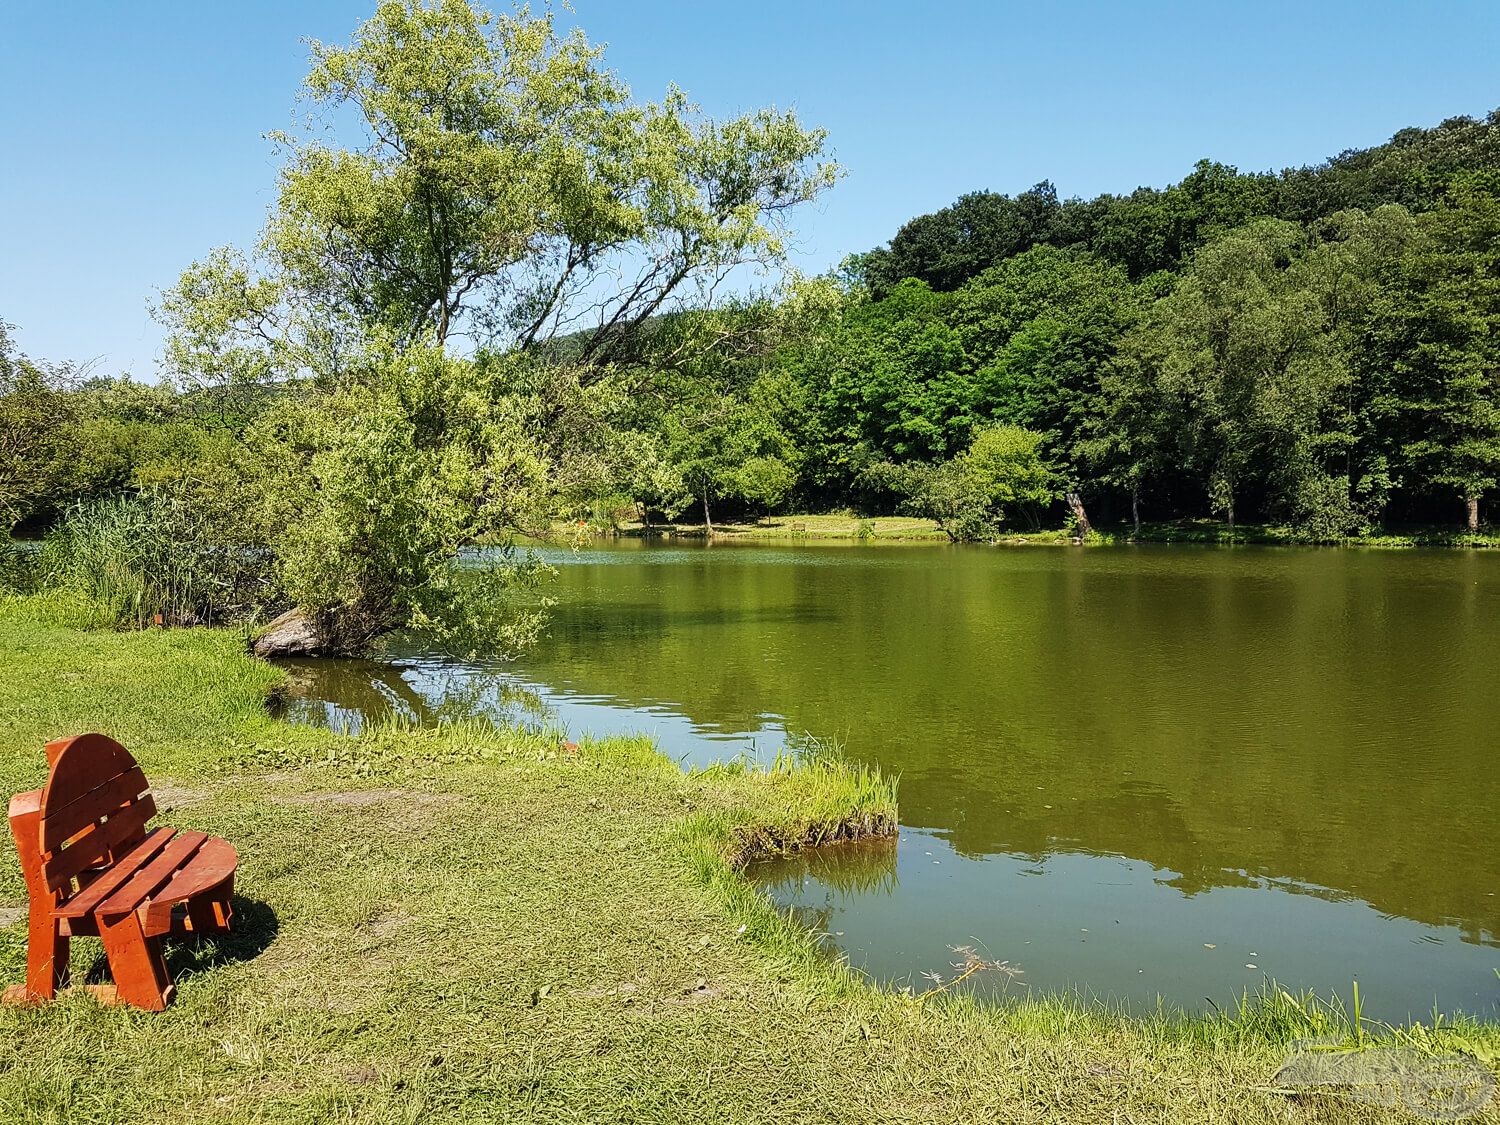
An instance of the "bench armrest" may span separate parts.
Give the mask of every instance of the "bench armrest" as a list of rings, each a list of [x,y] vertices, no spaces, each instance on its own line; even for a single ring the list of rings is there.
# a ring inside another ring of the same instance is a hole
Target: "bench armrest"
[[[44,789],[37,789],[16,794],[9,800],[8,817],[12,822],[23,816],[39,814]]]
[[[17,794],[9,801],[8,818],[29,895],[33,901],[51,902],[42,874],[42,860],[40,846],[41,803],[44,790],[34,790]]]

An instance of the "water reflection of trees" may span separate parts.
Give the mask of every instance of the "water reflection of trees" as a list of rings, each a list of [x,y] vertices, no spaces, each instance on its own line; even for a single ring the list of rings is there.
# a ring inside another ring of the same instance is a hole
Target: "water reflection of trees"
[[[1130,856],[1172,873],[1185,894],[1255,879],[1328,889],[1405,917],[1490,935],[1500,932],[1489,841],[1500,782],[1474,732],[1500,724],[1500,694],[1490,689],[1500,650],[1500,568],[1454,554],[1364,555],[1350,552],[1141,550],[1060,552],[1026,550],[883,553],[877,567],[841,551],[851,565],[769,565],[760,561],[565,567],[553,636],[526,665],[537,680],[563,675],[579,691],[633,703],[667,700],[702,727],[750,730],[766,710],[784,715],[787,727],[838,735],[852,758],[900,773],[903,822],[942,831],[959,852],[972,856],[1073,851]],[[1433,864],[1434,841],[1456,862]]]
[[[426,661],[389,662],[366,660],[320,659],[282,662],[288,674],[286,711],[293,719],[356,734],[367,722],[397,718],[423,726],[434,726],[457,719],[480,718],[538,726],[546,725],[555,717],[542,696],[500,669]]]
[[[810,882],[816,882],[838,896],[851,897],[894,893],[898,886],[896,837],[877,837],[811,848],[788,856],[757,862],[746,874],[774,897],[786,898]]]
[[[850,757],[900,774],[903,822],[940,831],[961,855],[1048,855],[1062,850],[1132,857],[1167,872],[1185,894],[1256,879],[1361,899],[1388,913],[1463,929],[1469,940],[1493,941],[1500,928],[1491,834],[1500,781],[1476,732],[1500,726],[1500,694],[1491,690],[1500,651],[1500,566],[1460,554],[1375,555],[1286,551],[886,551],[868,565],[859,551],[807,554],[821,564],[772,562],[764,551],[672,552],[669,566],[634,562],[667,556],[634,546],[607,564],[563,565],[553,635],[524,663],[526,678],[651,711],[666,702],[704,731],[755,732],[772,710],[791,728],[838,736]],[[423,659],[404,663],[316,662],[323,681],[308,692],[356,714],[403,714],[419,723],[479,714],[547,723],[547,706],[506,672]]]

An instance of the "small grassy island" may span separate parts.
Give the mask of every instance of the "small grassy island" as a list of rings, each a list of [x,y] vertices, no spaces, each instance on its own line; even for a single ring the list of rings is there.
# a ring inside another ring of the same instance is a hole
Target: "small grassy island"
[[[922,998],[881,991],[821,952],[817,938],[777,913],[735,871],[755,853],[846,834],[889,830],[896,809],[893,783],[833,760],[758,772],[730,768],[685,773],[638,738],[585,742],[574,752],[548,737],[463,722],[437,731],[384,726],[355,739],[282,723],[266,712],[282,674],[243,654],[244,634],[226,629],[87,634],[49,623],[35,600],[11,599],[0,612],[0,640],[9,673],[0,685],[0,783],[17,792],[46,776],[40,743],[57,732],[106,726],[141,759],[171,820],[231,838],[241,850],[239,929],[228,941],[171,952],[180,994],[168,1012],[152,1017],[74,997],[39,1009],[0,1008],[0,1107],[7,1120],[70,1123],[185,1115],[200,1121],[974,1121],[1103,1120],[1375,1122],[1393,1112],[1333,1095],[1290,1098],[1271,1083],[1293,1039],[1326,1032],[1352,1038],[1347,1023],[1318,1006],[1274,994],[1230,1015],[1129,1017],[1078,1000],[1023,995],[985,1006],[955,990]],[[11,853],[0,864],[0,978],[17,982],[24,969],[24,891]],[[1458,1049],[1497,1058],[1500,1030],[1463,1023],[1385,1036],[1433,1052]],[[74,976],[86,977],[99,949],[76,942]]]

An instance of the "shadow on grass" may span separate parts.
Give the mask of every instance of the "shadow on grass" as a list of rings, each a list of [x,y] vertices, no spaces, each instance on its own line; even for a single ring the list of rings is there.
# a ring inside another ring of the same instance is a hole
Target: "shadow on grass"
[[[251,960],[267,948],[279,932],[279,923],[276,914],[269,905],[260,901],[235,895],[232,900],[233,917],[230,931],[169,939],[163,951],[171,980],[179,984],[186,978],[227,964]],[[91,964],[86,977],[86,983],[102,983],[111,980],[107,959],[102,952]]]

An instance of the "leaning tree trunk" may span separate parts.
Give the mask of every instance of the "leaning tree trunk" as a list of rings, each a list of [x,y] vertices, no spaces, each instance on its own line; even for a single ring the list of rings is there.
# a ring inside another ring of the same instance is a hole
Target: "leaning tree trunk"
[[[1465,498],[1467,517],[1466,522],[1468,532],[1477,532],[1479,528],[1479,495],[1472,495]]]
[[[1080,494],[1076,492],[1067,492],[1066,497],[1067,502],[1073,513],[1077,528],[1077,535],[1080,541],[1086,538],[1090,532],[1091,528]]]
[[[707,535],[712,536],[713,532],[713,527],[710,514],[708,489],[705,484],[702,493],[702,501],[704,520]]]
[[[1139,486],[1132,486],[1131,493],[1131,507],[1134,526],[1133,534],[1138,537],[1141,529],[1141,525],[1139,507]]]

